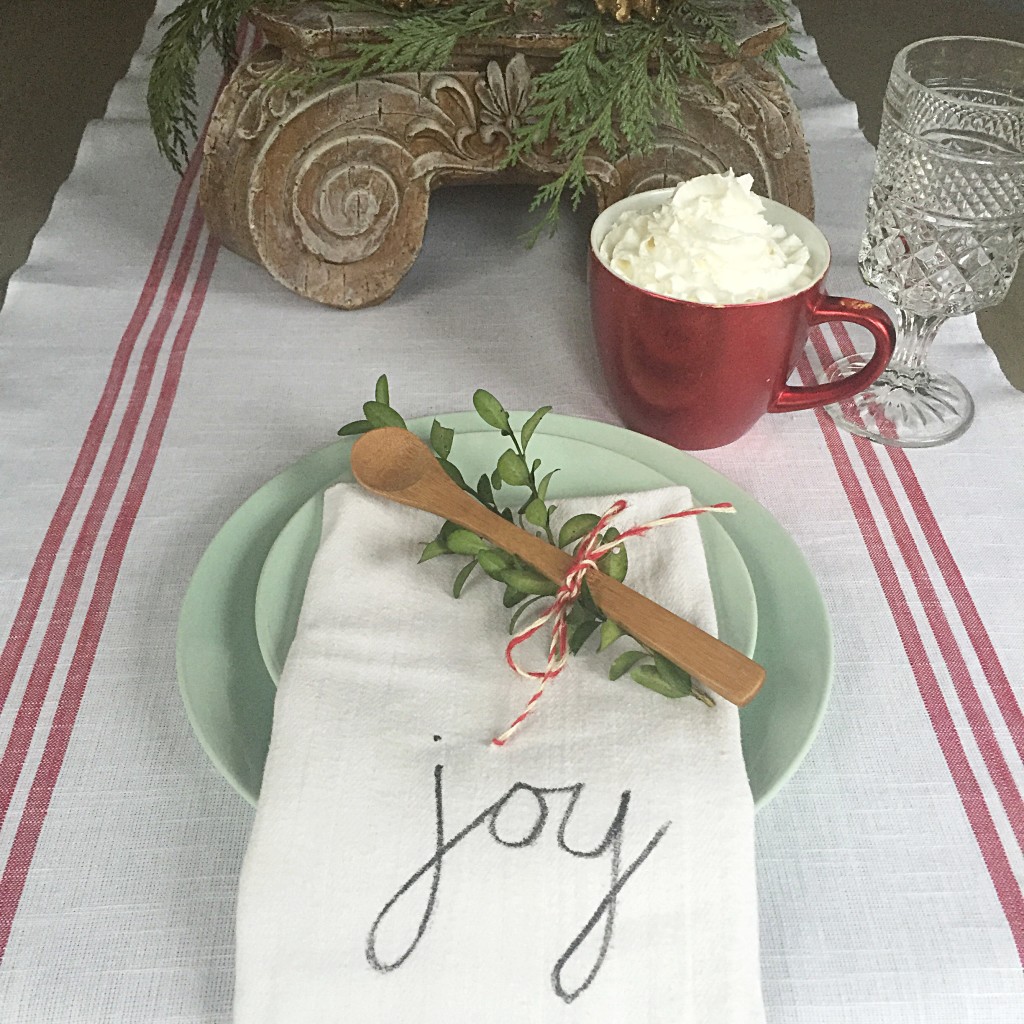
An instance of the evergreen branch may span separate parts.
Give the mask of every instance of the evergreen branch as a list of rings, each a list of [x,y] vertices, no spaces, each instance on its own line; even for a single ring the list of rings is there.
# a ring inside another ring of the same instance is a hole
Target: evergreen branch
[[[735,39],[736,25],[735,16],[724,14],[711,4],[700,3],[695,0],[690,0],[683,9],[687,18],[700,31],[696,34],[702,37],[704,42],[714,45],[730,56],[738,55],[739,47]]]
[[[789,87],[795,88],[795,84],[784,69],[782,62],[783,58],[796,59],[803,59],[803,53],[788,34],[771,44],[761,57],[765,63],[775,69]]]
[[[213,45],[227,70],[236,60],[236,37],[239,22],[255,0],[183,0],[161,23],[164,34],[155,53],[147,89],[147,103],[154,132],[159,150],[178,172],[182,173],[197,135],[197,70],[201,54],[208,45]]]
[[[790,24],[790,0],[763,0],[770,10],[785,21],[788,27]]]
[[[206,42],[205,0],[187,0],[162,20],[164,35],[156,52],[148,84],[147,101],[153,128],[159,150],[179,173],[183,171],[190,147],[197,134],[197,114],[196,75],[200,54]]]
[[[461,39],[474,36],[484,38],[497,35],[516,20],[515,12],[505,0],[459,0],[453,4],[401,16],[378,29],[382,39],[361,42],[353,53],[342,57],[317,59],[284,73],[279,80],[285,85],[312,88],[328,80],[335,80],[340,84],[347,84],[370,75],[420,71],[443,68],[450,63],[455,48]],[[364,0],[332,0],[330,7],[350,12],[354,10],[394,15],[394,9]]]
[[[608,20],[592,13],[560,27],[558,31],[574,38],[551,69],[535,76],[531,104],[506,156],[505,165],[510,166],[551,137],[556,140],[551,155],[566,164],[564,172],[538,190],[531,208],[546,207],[543,218],[526,237],[529,244],[556,227],[561,200],[566,194],[575,209],[589,187],[584,159],[592,146],[599,146],[611,162],[626,153],[648,153],[654,144],[654,132],[660,118],[681,127],[682,117],[677,86],[681,77],[707,79],[707,68],[678,10],[656,22],[635,19],[609,30]]]

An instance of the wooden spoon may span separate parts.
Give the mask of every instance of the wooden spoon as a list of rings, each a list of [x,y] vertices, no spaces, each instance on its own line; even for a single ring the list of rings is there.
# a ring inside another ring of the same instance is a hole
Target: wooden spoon
[[[361,436],[351,450],[351,467],[356,480],[367,490],[399,503],[421,509],[449,519],[509,553],[517,555],[550,580],[560,584],[572,563],[569,555],[487,509],[450,479],[425,443],[409,431],[399,428],[378,428]],[[591,571],[586,578],[591,594],[604,613],[638,640],[696,677],[706,687],[735,704],[743,706],[757,694],[766,674],[762,667],[728,645],[600,571]]]

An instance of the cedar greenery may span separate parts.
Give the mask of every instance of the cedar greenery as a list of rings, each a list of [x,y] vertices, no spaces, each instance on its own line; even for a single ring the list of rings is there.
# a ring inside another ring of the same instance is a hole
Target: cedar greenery
[[[473,396],[474,407],[481,420],[508,441],[491,474],[482,474],[475,486],[468,484],[450,457],[456,437],[455,431],[434,420],[428,440],[440,465],[456,484],[493,512],[563,549],[574,549],[601,519],[597,513],[579,513],[555,527],[556,505],[547,503],[549,486],[558,469],[541,474],[541,459],[528,457],[529,445],[550,406],[544,406],[529,416],[517,432],[501,402],[481,388]],[[477,568],[503,586],[503,607],[513,611],[508,632],[513,635],[524,613],[536,603],[554,596],[558,587],[523,560],[496,547],[470,531],[446,520],[436,536],[423,546],[420,563],[445,555],[467,558],[452,581],[452,595],[458,599]],[[607,676],[614,681],[625,675],[647,688],[672,699],[691,695],[711,707],[714,701],[692,682],[690,675],[661,655],[641,645],[621,652],[611,663]],[[600,610],[584,581],[580,595],[566,616],[569,649],[574,656],[597,633],[597,651],[604,651],[621,638],[640,643]],[[406,427],[405,419],[392,407],[387,376],[382,374],[376,383],[374,399],[363,404],[363,418],[344,425],[337,434],[351,437],[381,427]],[[622,582],[629,569],[625,543],[602,556],[596,563],[601,571]],[[611,526],[600,536],[600,543],[612,542],[620,533]]]
[[[532,208],[545,210],[532,236],[554,229],[563,196],[576,208],[587,190],[585,159],[588,147],[599,143],[612,161],[627,153],[643,154],[651,148],[658,117],[682,124],[675,84],[681,79],[710,80],[702,51],[711,45],[729,54],[737,53],[736,25],[719,0],[675,0],[654,20],[635,17],[621,25],[583,0],[573,0],[558,32],[574,39],[550,69],[534,74],[529,106],[516,129],[505,160],[510,166],[552,137],[555,141],[553,155],[566,169],[536,192]],[[440,69],[448,63],[460,39],[488,39],[543,16],[551,0],[465,0],[404,13],[370,0],[329,0],[337,10],[388,14],[392,20],[380,30],[379,38],[360,43],[351,55],[335,59],[318,59],[283,73],[291,86],[311,88],[329,79],[344,83],[369,75]],[[201,52],[212,44],[227,69],[235,60],[234,40],[239,21],[258,0],[184,0],[162,23],[164,34],[154,58],[147,95],[151,119],[159,150],[181,172],[197,132],[196,74]],[[800,56],[788,33],[773,43],[762,59],[778,68],[782,57]],[[763,0],[777,15],[787,18],[786,0]],[[262,9],[285,8],[295,0],[261,0]]]
[[[236,35],[241,18],[255,5],[255,0],[184,0],[160,23],[164,33],[155,55],[149,81],[147,99],[151,122],[159,150],[181,174],[197,135],[197,108],[196,77],[201,53],[209,46],[213,46],[226,71],[236,64]]]

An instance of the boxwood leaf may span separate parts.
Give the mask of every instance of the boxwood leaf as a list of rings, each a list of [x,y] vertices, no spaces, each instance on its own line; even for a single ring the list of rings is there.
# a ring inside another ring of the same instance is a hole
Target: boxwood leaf
[[[622,653],[613,661],[609,669],[609,680],[616,680],[636,665],[636,663],[647,657],[647,652],[638,650],[631,650]]]
[[[447,539],[448,549],[454,553],[475,556],[482,552],[490,549],[490,545],[476,534],[466,529],[456,529]]]
[[[510,429],[508,414],[497,399],[484,389],[478,389],[473,396],[474,407],[482,419],[489,425],[499,430],[506,431]]]
[[[487,475],[485,474],[480,477],[477,487],[477,497],[485,504],[490,505],[494,505],[494,497],[490,481]]]
[[[598,621],[594,619],[589,619],[570,629],[569,642],[569,648],[572,654],[577,654],[586,642],[598,627]]]
[[[687,695],[679,691],[674,684],[662,676],[654,665],[642,664],[631,669],[630,675],[633,680],[643,686],[666,697],[677,698]]]
[[[654,653],[654,663],[661,677],[678,689],[680,696],[688,696],[692,691],[692,679],[688,673],[660,654]]]
[[[558,547],[563,548],[579,540],[592,530],[600,520],[600,516],[592,513],[580,513],[567,520],[562,526],[559,532]]]
[[[479,564],[486,574],[499,581],[504,581],[506,571],[514,566],[514,559],[504,551],[494,548],[489,548],[478,553],[476,557]]]
[[[455,598],[459,598],[467,581],[477,564],[476,560],[472,560],[465,565],[459,572],[454,581],[452,593]]]
[[[498,467],[502,480],[513,485],[526,485],[529,481],[529,473],[524,459],[512,449],[507,449],[500,457],[498,461]]]
[[[584,579],[577,602],[580,604],[593,615],[598,617],[601,613],[590,592],[588,585]]]
[[[547,525],[548,519],[548,509],[544,502],[538,498],[533,498],[527,505],[524,512],[525,517],[528,522],[539,527],[543,527]]]
[[[620,637],[625,634],[622,628],[614,621],[608,619],[603,622],[601,626],[600,639],[598,650],[603,651],[616,641]]]
[[[386,404],[376,401],[370,401],[363,404],[364,416],[373,428],[386,427],[395,427],[406,428],[406,423],[399,413]]]
[[[523,593],[539,595],[553,596],[557,590],[557,585],[530,569],[517,567],[507,570],[501,578],[506,584]]]
[[[431,447],[440,458],[447,459],[450,454],[452,445],[454,438],[454,430],[450,428],[446,428],[435,419],[431,424],[430,439]]]
[[[442,541],[435,539],[425,545],[419,559],[419,563],[425,562],[437,556],[450,553],[448,548]]]
[[[525,449],[541,421],[546,414],[551,411],[552,406],[544,406],[532,414],[523,426],[520,437],[522,446]]]
[[[342,426],[337,432],[339,436],[351,436],[364,433],[372,429],[371,423],[365,419],[350,422]]]
[[[439,463],[452,480],[464,490],[469,490],[458,467],[446,459],[438,459]]]
[[[542,500],[546,500],[548,490],[551,479],[559,471],[555,469],[545,475],[538,486],[538,495]]]
[[[658,665],[639,665],[631,671],[631,677],[642,685],[664,696],[674,699],[689,696],[691,689],[689,682],[682,686],[675,676],[668,676],[661,671]]]
[[[516,632],[517,625],[523,615],[530,607],[543,599],[543,596],[532,596],[517,608],[510,621],[509,628],[509,634],[512,635]]]
[[[598,560],[597,564],[599,569],[609,576],[621,582],[626,576],[628,569],[628,558],[624,542],[620,547],[609,552]]]
[[[577,603],[572,604],[566,616],[566,623],[571,626],[576,625],[593,617]]]

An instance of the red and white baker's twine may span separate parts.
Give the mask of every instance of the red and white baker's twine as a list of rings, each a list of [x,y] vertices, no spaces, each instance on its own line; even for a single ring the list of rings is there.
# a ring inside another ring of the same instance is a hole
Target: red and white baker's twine
[[[580,543],[552,603],[539,618],[517,633],[507,645],[505,654],[508,665],[522,677],[539,681],[539,685],[520,714],[503,733],[491,741],[494,746],[503,747],[532,712],[547,686],[563,669],[569,656],[567,615],[579,595],[587,573],[597,568],[598,560],[630,538],[642,536],[652,529],[685,518],[707,512],[733,513],[736,509],[729,503],[686,509],[627,529],[612,541],[601,544],[599,538],[610,522],[627,507],[627,503],[619,498],[606,512]],[[541,672],[525,670],[516,662],[514,649],[538,633],[548,621],[552,622],[552,633],[546,668]]]

